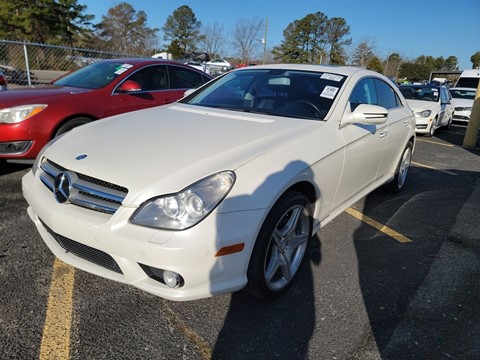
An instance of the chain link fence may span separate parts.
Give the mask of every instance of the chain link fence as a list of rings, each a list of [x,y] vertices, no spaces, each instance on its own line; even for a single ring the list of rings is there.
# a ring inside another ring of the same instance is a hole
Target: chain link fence
[[[47,84],[68,72],[99,60],[115,58],[142,57],[138,55],[107,52],[93,50],[51,45],[23,42],[0,40],[0,71],[4,74],[8,84],[8,87],[27,86],[38,84]]]

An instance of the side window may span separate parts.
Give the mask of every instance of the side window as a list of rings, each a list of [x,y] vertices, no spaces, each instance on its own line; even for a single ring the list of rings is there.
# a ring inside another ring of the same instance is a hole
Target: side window
[[[366,78],[359,81],[352,92],[349,100],[351,108],[351,111],[354,111],[357,106],[361,104],[372,104],[377,105],[377,98],[373,78]]]
[[[195,71],[187,69],[174,66],[169,66],[169,70],[170,86],[171,89],[189,89],[196,88],[203,84],[203,78],[201,74]]]
[[[375,79],[377,98],[378,101],[377,105],[385,107],[387,109],[391,109],[396,107],[401,104],[400,100],[397,95],[393,88],[385,82],[379,79]]]
[[[447,102],[451,99],[451,97],[447,90],[443,88],[441,88],[441,99],[442,103],[446,103]]]
[[[128,79],[135,81],[141,85],[142,91],[149,91],[162,90],[167,89],[167,84],[166,65],[161,65],[159,66],[150,66],[143,68],[131,75]]]

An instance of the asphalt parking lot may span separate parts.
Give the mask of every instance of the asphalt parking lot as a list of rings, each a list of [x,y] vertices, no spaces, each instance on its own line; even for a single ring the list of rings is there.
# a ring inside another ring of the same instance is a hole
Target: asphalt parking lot
[[[307,262],[301,271],[299,280],[287,295],[272,303],[258,303],[241,292],[198,301],[177,303],[164,300],[130,287],[97,277],[73,268],[56,260],[41,240],[28,217],[20,183],[28,167],[20,165],[0,164],[0,359],[476,359],[480,358],[480,221],[480,139],[475,149],[464,149],[462,145],[465,127],[455,124],[451,130],[438,130],[432,138],[419,136],[408,181],[403,192],[395,196],[379,188],[329,224],[314,237]]]

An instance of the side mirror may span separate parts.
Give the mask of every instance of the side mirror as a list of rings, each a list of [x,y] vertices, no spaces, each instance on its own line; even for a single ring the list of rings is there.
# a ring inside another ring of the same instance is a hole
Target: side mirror
[[[388,110],[385,108],[380,106],[367,104],[359,104],[352,113],[346,114],[341,121],[341,127],[350,124],[359,124],[374,125],[381,124],[385,123],[388,117]]]
[[[118,92],[124,93],[135,92],[141,91],[142,89],[141,85],[137,82],[132,80],[127,80],[118,88]]]
[[[184,97],[185,97],[193,93],[193,91],[194,93],[196,89],[194,87],[193,89],[189,89],[184,92]]]

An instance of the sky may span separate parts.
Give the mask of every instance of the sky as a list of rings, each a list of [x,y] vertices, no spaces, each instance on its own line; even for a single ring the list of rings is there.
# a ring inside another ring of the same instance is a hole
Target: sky
[[[95,15],[94,23],[100,23],[103,16],[107,14],[109,9],[123,2],[130,3],[137,12],[141,10],[147,14],[147,27],[162,29],[169,15],[182,5],[188,5],[203,25],[223,24],[227,37],[234,30],[236,22],[242,19],[267,20],[266,35],[267,47],[270,49],[282,42],[284,29],[295,20],[299,20],[311,13],[322,12],[329,18],[343,17],[349,27],[353,45],[346,51],[351,53],[360,42],[366,41],[374,47],[374,53],[383,59],[393,52],[399,53],[404,59],[411,60],[421,55],[440,57],[457,56],[459,63],[459,71],[473,67],[469,58],[480,49],[480,0],[291,0],[215,0],[83,0],[78,0],[79,4],[86,5],[85,14]],[[166,45],[160,29],[159,34],[160,41],[159,47]],[[231,48],[224,56],[234,55]]]

